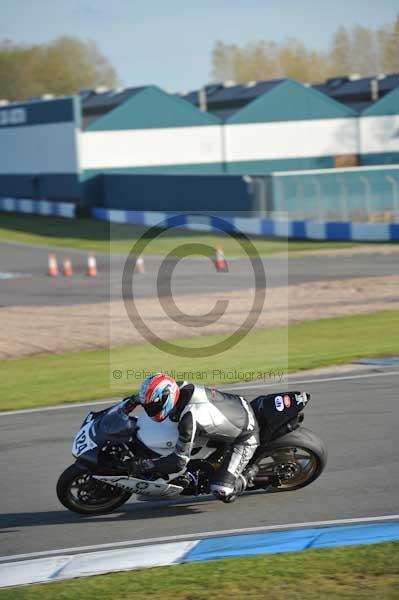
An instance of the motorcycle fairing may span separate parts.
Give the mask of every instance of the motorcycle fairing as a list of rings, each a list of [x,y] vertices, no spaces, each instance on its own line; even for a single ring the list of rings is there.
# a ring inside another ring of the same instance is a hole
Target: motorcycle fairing
[[[183,490],[183,487],[170,484],[161,479],[153,481],[148,481],[132,477],[124,476],[110,476],[94,475],[93,477],[110,485],[119,487],[130,492],[144,496],[158,498],[171,498],[180,495]]]
[[[299,413],[303,411],[310,398],[310,394],[298,391],[287,391],[283,392],[258,396],[251,402],[251,406],[254,412],[260,428],[260,436],[262,444],[267,443],[273,439],[284,433],[283,429],[291,423],[295,428],[295,423],[300,421]],[[289,427],[286,432],[290,431]]]
[[[162,456],[170,454],[173,450],[176,444],[178,436],[178,425],[168,419],[158,423],[149,418],[147,415],[140,415],[137,420],[137,431],[136,433],[138,440],[142,442],[146,447],[151,449],[158,454]]]
[[[145,415],[141,415],[137,420],[137,439],[160,456],[166,456],[170,454],[174,451],[178,436],[178,424],[167,419],[160,423],[156,423]],[[214,448],[206,446],[206,441],[199,437],[195,441],[197,445],[193,448],[192,456],[196,459],[205,459],[214,452]]]

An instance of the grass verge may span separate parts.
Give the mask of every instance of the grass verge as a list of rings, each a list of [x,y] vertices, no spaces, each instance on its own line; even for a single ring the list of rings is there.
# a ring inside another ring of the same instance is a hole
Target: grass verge
[[[129,252],[137,239],[147,232],[148,228],[140,226],[121,224],[110,224],[104,221],[98,221],[91,219],[79,219],[73,220],[35,215],[28,215],[9,213],[0,213],[0,240],[5,240],[25,243],[64,247],[86,250],[120,253]],[[228,235],[221,232],[216,235],[211,233],[201,233],[174,230],[164,233],[148,245],[146,249],[146,254],[152,254],[163,255],[175,250],[174,254],[179,255],[177,247],[187,243],[202,243],[214,247],[218,243],[222,243],[224,251],[227,256],[244,256],[244,251],[237,242]],[[285,240],[280,240],[249,236],[260,255],[266,255],[282,252],[289,252],[350,247],[363,245],[355,242],[328,242]],[[110,246],[110,235],[113,241]]]
[[[0,591],[0,600],[82,600],[125,600],[132,598],[139,600],[223,600],[265,600],[352,600],[393,600],[399,598],[399,541],[366,546],[319,550],[312,550],[300,553],[232,559],[112,574],[49,584],[17,588]]]
[[[103,350],[40,356],[0,362],[0,379],[2,383],[0,410],[8,410],[52,405],[68,402],[91,400],[131,393],[137,389],[147,371],[177,371],[191,372],[188,377],[200,383],[223,384],[261,377],[259,373],[281,374],[336,364],[342,364],[357,358],[377,356],[392,356],[398,354],[399,322],[399,312],[392,311],[304,322],[286,327],[254,330],[234,347],[218,356],[198,359],[178,358],[162,352],[149,344],[144,344],[113,349],[110,362],[110,351]],[[224,339],[221,335],[183,340],[184,345],[205,345]],[[115,369],[122,371],[122,378],[110,386],[111,371]]]

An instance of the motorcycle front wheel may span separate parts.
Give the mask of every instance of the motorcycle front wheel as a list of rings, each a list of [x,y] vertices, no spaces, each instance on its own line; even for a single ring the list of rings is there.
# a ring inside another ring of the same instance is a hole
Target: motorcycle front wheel
[[[275,440],[268,445],[258,449],[255,462],[259,469],[254,481],[254,489],[266,489],[272,487],[280,491],[291,491],[300,489],[310,484],[321,475],[326,465],[327,459],[327,450],[324,443],[318,436],[308,429],[301,427]]]
[[[56,490],[59,501],[68,509],[74,512],[85,515],[96,515],[105,514],[111,512],[122,505],[130,498],[131,494],[121,489],[99,481],[93,478],[90,473],[79,468],[75,465],[70,465],[61,475],[58,480]]]

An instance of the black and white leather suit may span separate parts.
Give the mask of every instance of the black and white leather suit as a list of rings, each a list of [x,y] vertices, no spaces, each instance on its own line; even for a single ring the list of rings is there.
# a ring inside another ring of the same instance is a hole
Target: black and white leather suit
[[[214,493],[227,496],[234,492],[236,480],[243,471],[252,457],[259,443],[259,436],[258,425],[254,414],[248,402],[241,396],[226,393],[210,388],[185,382],[178,382],[180,389],[180,395],[177,405],[169,418],[178,423],[178,439],[173,453],[165,457],[153,461],[156,472],[162,475],[173,474],[184,471],[190,459],[193,448],[203,447],[210,441],[226,444],[227,450],[221,466],[217,471],[214,480],[211,484],[211,489]]]

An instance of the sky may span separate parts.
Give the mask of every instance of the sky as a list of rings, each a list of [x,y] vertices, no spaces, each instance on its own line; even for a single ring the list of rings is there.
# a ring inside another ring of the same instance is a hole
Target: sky
[[[376,4],[364,0],[143,0],[0,0],[0,39],[8,38],[15,42],[38,43],[49,41],[61,35],[72,35],[85,39],[94,40],[116,69],[123,86],[155,84],[171,92],[195,90],[211,80],[211,53],[216,40],[240,45],[259,40],[269,40],[280,42],[293,36],[310,47],[327,50],[333,34],[340,25],[350,26],[356,23],[374,28],[392,23],[399,11],[399,0],[381,0]]]

